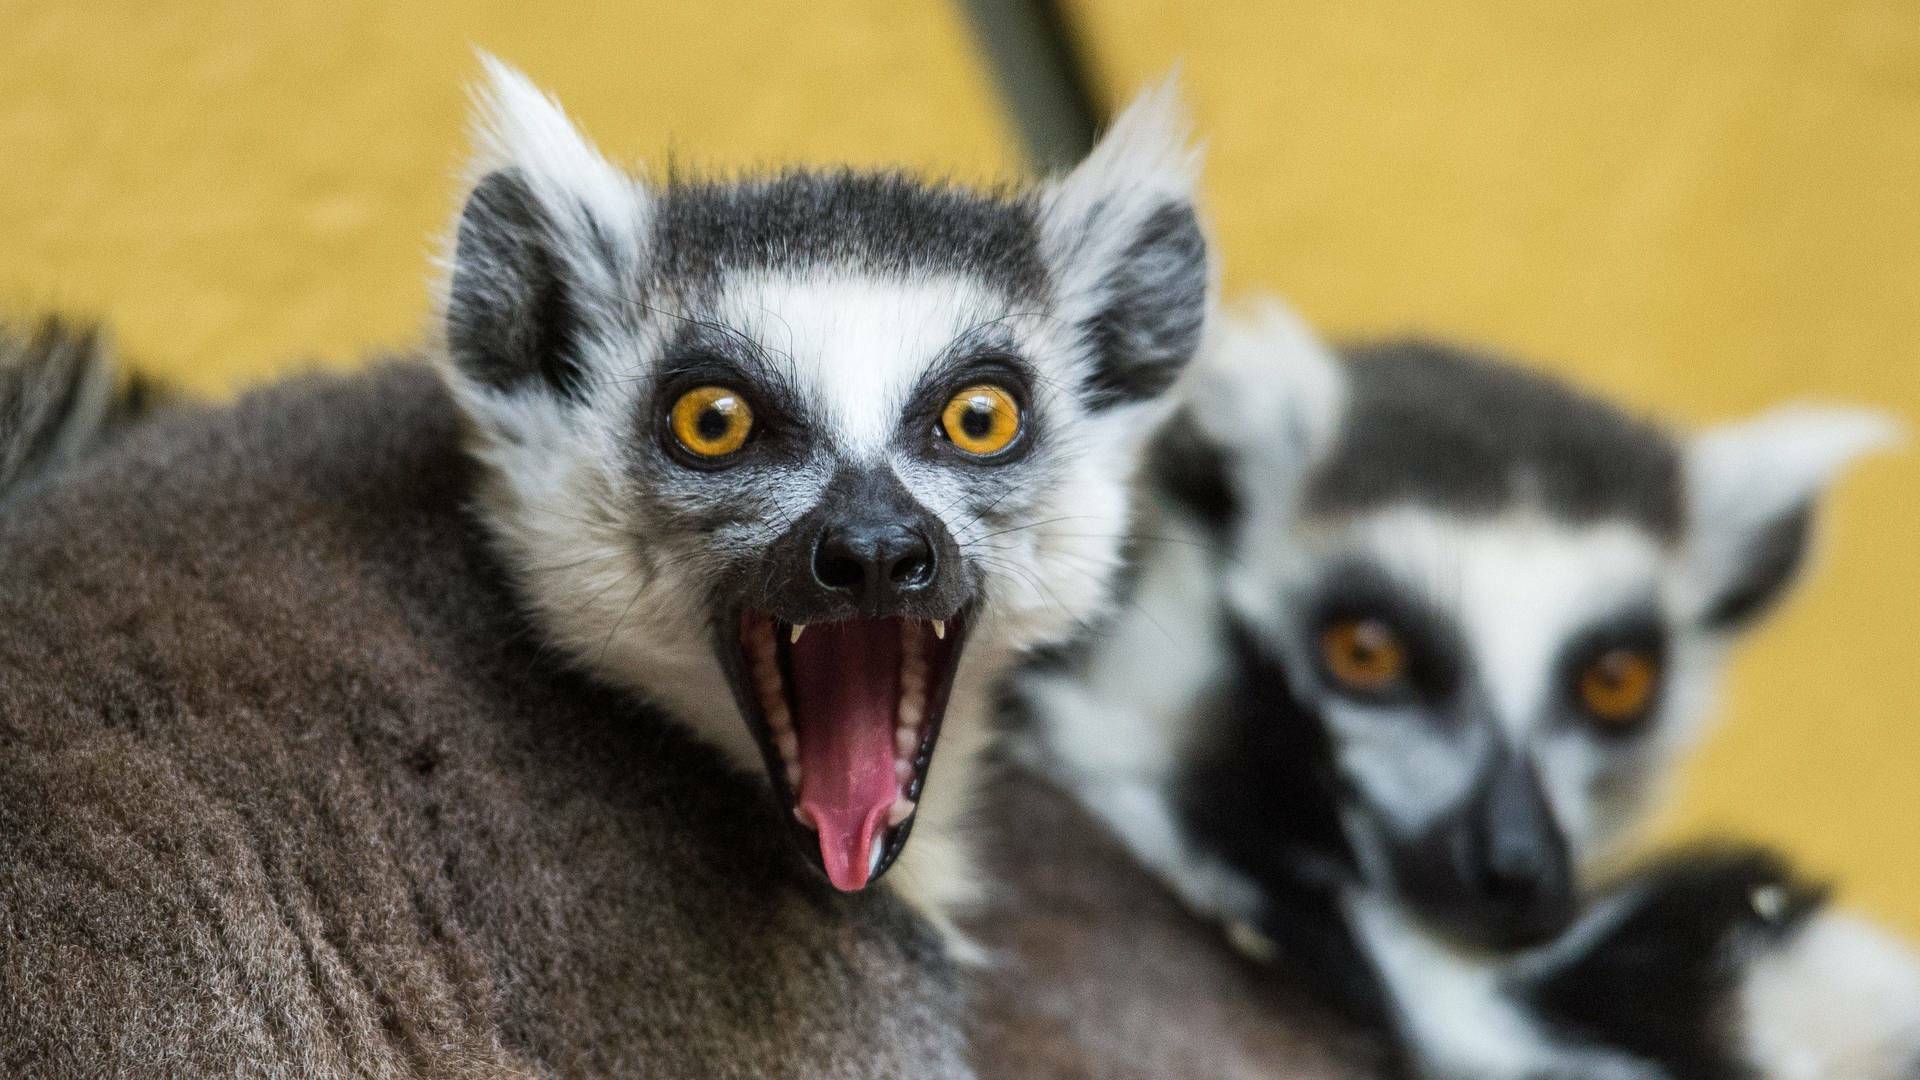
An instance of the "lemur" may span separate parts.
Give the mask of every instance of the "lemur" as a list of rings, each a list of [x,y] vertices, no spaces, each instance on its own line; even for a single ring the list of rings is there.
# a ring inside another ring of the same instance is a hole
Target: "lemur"
[[[1132,470],[1208,320],[1213,273],[1193,200],[1195,162],[1169,92],[1146,95],[1065,178],[988,193],[889,173],[802,169],[736,179],[638,179],[611,166],[525,78],[492,62],[478,111],[479,151],[447,264],[444,356],[271,386],[225,408],[176,406],[23,490],[0,516],[0,1067],[9,1075],[572,1075],[884,1077],[969,1075],[956,974],[940,923],[971,887],[963,815],[996,679],[1024,651],[1063,637],[1097,613],[1120,557]]]
[[[1022,678],[1014,696],[1033,723],[1034,759],[1111,827],[1196,910],[1223,921],[1250,951],[1281,953],[1297,977],[1366,1028],[1396,1032],[1420,1070],[1434,1076],[1891,1076],[1920,1058],[1920,984],[1905,953],[1870,929],[1802,904],[1751,960],[1697,944],[1745,934],[1722,904],[1672,935],[1748,977],[1698,985],[1662,979],[1703,961],[1660,939],[1659,920],[1627,920],[1622,944],[1606,931],[1622,909],[1685,910],[1662,900],[1667,888],[1735,892],[1757,864],[1741,857],[1627,879],[1612,904],[1582,900],[1701,730],[1726,652],[1785,594],[1805,559],[1819,496],[1845,464],[1891,438],[1890,421],[1863,411],[1795,405],[1689,436],[1672,433],[1550,379],[1452,346],[1409,340],[1331,351],[1285,311],[1271,304],[1223,329],[1149,458],[1135,581],[1106,630]],[[1626,954],[1639,966],[1673,1025],[1716,1053],[1715,1071],[1534,1006],[1524,986]],[[1895,1056],[1858,1074],[1819,1056],[1862,1048]],[[1790,872],[1757,855],[1772,897],[1806,894]],[[1811,1017],[1861,1003],[1857,1030],[1819,1032]],[[1844,964],[1797,999],[1783,973]],[[1825,1071],[1784,1061],[1826,1060]]]

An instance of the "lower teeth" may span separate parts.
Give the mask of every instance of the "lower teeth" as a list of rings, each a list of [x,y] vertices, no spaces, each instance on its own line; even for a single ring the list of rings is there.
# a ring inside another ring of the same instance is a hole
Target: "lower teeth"
[[[906,637],[901,684],[902,699],[897,713],[895,774],[902,793],[889,808],[886,826],[891,830],[904,824],[915,814],[917,803],[911,794],[915,771],[911,758],[918,745],[925,707],[919,699],[926,695],[924,658],[920,655],[918,634],[910,624],[904,628]],[[762,698],[762,704],[778,753],[782,757],[789,786],[797,796],[802,780],[797,733],[780,697],[778,668],[771,662],[773,627],[752,641],[756,653],[765,652],[753,665]],[[792,809],[797,822],[817,833],[819,825],[804,807],[796,805]],[[868,875],[876,873],[884,857],[884,837],[870,852]],[[791,640],[798,641],[800,627],[794,627]]]

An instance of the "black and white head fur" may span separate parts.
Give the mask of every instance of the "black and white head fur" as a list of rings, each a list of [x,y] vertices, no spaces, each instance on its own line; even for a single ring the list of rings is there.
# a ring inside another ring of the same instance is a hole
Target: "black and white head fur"
[[[480,509],[542,633],[591,672],[652,700],[750,770],[765,769],[784,826],[841,888],[861,888],[901,859],[897,883],[933,916],[970,890],[962,820],[994,683],[1022,651],[1060,639],[1097,613],[1119,557],[1132,472],[1174,380],[1205,333],[1213,277],[1193,198],[1197,164],[1170,88],[1144,95],[1072,174],[1029,190],[989,194],[889,173],[796,170],[735,180],[642,180],[609,164],[525,77],[489,59],[471,193],[460,218],[446,295],[447,378],[471,423],[474,451],[489,473]],[[1017,434],[995,454],[965,453],[943,425],[944,410],[982,384],[1004,392],[967,424],[1017,408]],[[675,431],[675,407],[698,388],[718,388],[729,401],[689,415],[695,441],[726,435],[744,405],[751,429],[736,450],[705,457]],[[937,738],[942,768],[928,774]]]
[[[1728,648],[1782,596],[1804,563],[1817,499],[1846,463],[1892,437],[1890,422],[1866,411],[1796,406],[1682,437],[1542,377],[1447,346],[1400,342],[1335,354],[1281,308],[1270,306],[1225,327],[1152,455],[1137,587],[1106,633],[1067,661],[1022,679],[1046,763],[1202,912],[1224,918],[1257,949],[1271,936],[1360,1012],[1389,1008],[1378,984],[1441,987],[1419,998],[1436,1030],[1465,1037],[1464,1075],[1533,1075],[1494,1066],[1523,1060],[1529,1028],[1472,1013],[1500,980],[1485,951],[1550,940],[1576,915],[1581,888],[1647,812],[1680,752],[1700,735]],[[1643,705],[1622,718],[1592,715],[1579,687],[1596,660],[1619,649],[1649,660],[1656,680]],[[1328,636],[1359,621],[1385,630],[1399,659],[1391,684],[1356,690],[1329,667]]]

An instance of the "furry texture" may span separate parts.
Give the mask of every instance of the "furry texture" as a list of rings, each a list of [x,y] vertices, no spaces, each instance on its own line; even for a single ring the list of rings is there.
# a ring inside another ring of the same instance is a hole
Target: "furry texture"
[[[1062,639],[1102,612],[1127,521],[1128,481],[1172,381],[1204,335],[1213,273],[1193,203],[1195,160],[1169,88],[1131,108],[1082,167],[1032,191],[982,193],[885,174],[806,170],[726,182],[676,177],[652,187],[608,165],[552,102],[513,71],[492,61],[478,111],[474,185],[455,238],[446,293],[449,386],[471,425],[484,519],[545,640],[597,677],[645,697],[745,768],[770,754],[735,699],[716,638],[747,609],[799,624],[849,616],[793,606],[789,586],[811,582],[814,533],[821,515],[859,510],[840,495],[851,475],[900,492],[954,557],[941,561],[941,595],[965,596],[969,627],[937,748],[893,882],[937,922],[976,890],[964,843],[973,761],[988,743],[993,686],[1021,652]],[[704,382],[738,390],[760,419],[755,441],[726,467],[688,468],[662,432],[674,394]],[[935,437],[941,402],[982,377],[1013,387],[1023,412],[1022,451],[995,462],[963,461]],[[951,610],[867,613],[946,619]]]
[[[1683,524],[1680,454],[1664,432],[1643,420],[1514,364],[1426,340],[1363,345],[1345,353],[1344,375],[1351,397],[1339,434],[1314,476],[1308,502],[1311,513],[1333,514],[1407,503],[1452,515],[1496,515],[1519,502],[1536,506],[1548,517],[1573,524],[1623,520],[1661,539],[1677,535]]]
[[[48,315],[30,324],[0,324],[0,508],[23,494],[49,474],[111,440],[166,396],[155,384],[140,378],[119,379],[115,358],[102,331],[95,326]]]
[[[955,983],[931,934],[890,898],[833,895],[768,828],[752,781],[652,711],[569,673],[522,614],[466,512],[479,473],[460,448],[461,415],[429,370],[400,364],[348,379],[310,379],[253,395],[230,410],[179,410],[73,467],[0,522],[0,1056],[7,1076],[814,1077],[965,1076]]]
[[[1265,968],[1234,952],[1213,926],[1193,915],[1103,827],[1070,799],[1017,770],[1003,774],[995,788],[989,863],[1002,883],[974,926],[989,961],[978,973],[977,1063],[982,1076],[1005,1080],[1228,1080],[1359,1080],[1397,1076],[1387,1041],[1324,1004],[1312,972],[1286,958]]]

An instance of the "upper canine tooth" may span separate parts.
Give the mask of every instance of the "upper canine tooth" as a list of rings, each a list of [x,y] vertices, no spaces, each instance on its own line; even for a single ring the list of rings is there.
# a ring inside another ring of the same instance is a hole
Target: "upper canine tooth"
[[[806,628],[806,624],[797,623],[792,625],[790,632],[790,644],[797,643],[800,639],[803,633]]]
[[[932,626],[937,639],[944,639],[945,635],[945,624],[943,620],[932,620]]]

